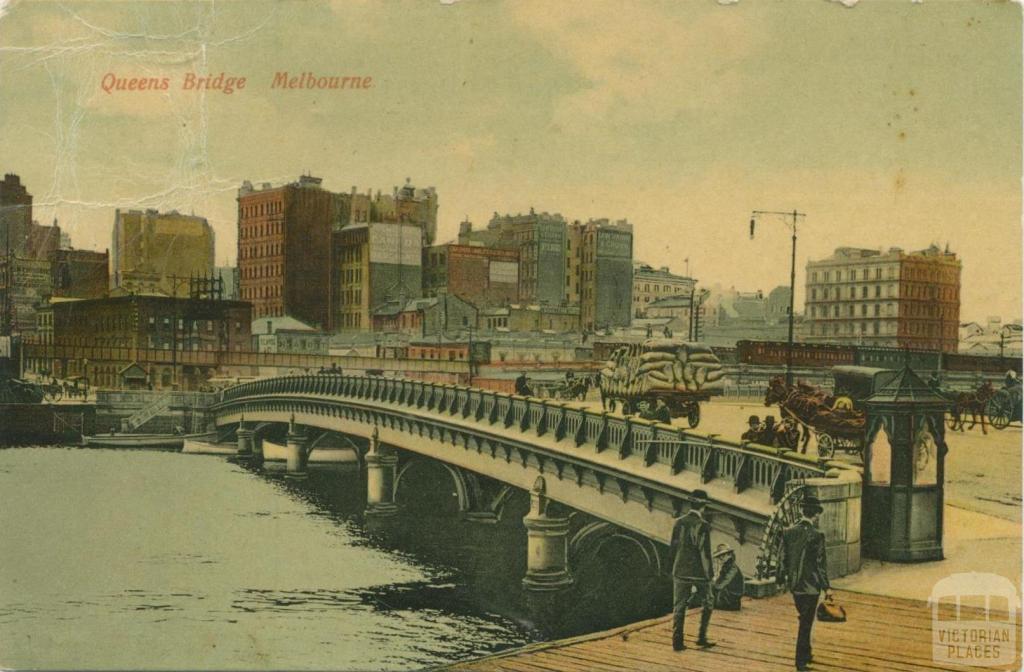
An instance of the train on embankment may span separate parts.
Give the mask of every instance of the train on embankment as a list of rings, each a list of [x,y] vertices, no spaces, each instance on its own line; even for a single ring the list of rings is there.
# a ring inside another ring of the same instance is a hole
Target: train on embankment
[[[972,355],[934,351],[872,346],[793,343],[793,367],[804,369],[827,369],[836,366],[862,366],[894,369],[906,365],[915,370],[940,370],[948,372],[975,372],[995,375],[1015,371],[1019,376],[1022,372],[1022,358]],[[734,347],[713,346],[713,350],[723,365],[784,366],[787,361],[787,343],[783,341],[740,340]],[[593,360],[598,361],[608,360],[615,349],[626,343],[608,342],[595,342]]]

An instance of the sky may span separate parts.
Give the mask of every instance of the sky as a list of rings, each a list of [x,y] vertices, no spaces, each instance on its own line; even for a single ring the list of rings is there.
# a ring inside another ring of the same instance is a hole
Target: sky
[[[839,246],[917,249],[946,244],[963,259],[961,320],[1021,316],[1021,7],[1009,2],[864,0],[852,7],[826,0],[503,2],[492,0],[363,2],[0,2],[0,171],[18,173],[35,197],[34,218],[45,224],[56,218],[78,248],[108,249],[115,208],[172,208],[208,217],[217,234],[217,264],[234,263],[237,189],[242,181],[283,183],[309,172],[334,191],[391,189],[406,182],[439,190],[439,240],[453,239],[464,217],[483,227],[493,212],[557,211],[569,219],[626,218],[635,225],[634,258],[697,277],[702,284],[766,291],[789,280],[789,232],[782,218],[763,220],[753,241],[748,237],[751,210],[799,210],[797,301],[803,300],[804,263],[829,256]],[[272,89],[274,74],[372,77],[369,89],[325,90]],[[221,74],[247,78],[242,91],[184,90],[185,77]],[[104,78],[168,78],[168,90],[104,91]]]

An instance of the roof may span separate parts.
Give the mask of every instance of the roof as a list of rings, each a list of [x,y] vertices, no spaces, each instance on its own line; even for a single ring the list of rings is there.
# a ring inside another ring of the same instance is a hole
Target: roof
[[[251,335],[271,334],[281,331],[317,332],[318,330],[310,325],[290,316],[280,316],[276,317],[270,317],[260,318],[252,320],[251,329]]]
[[[129,372],[141,374],[142,377],[146,377],[147,374],[144,368],[140,366],[137,362],[132,362],[132,363],[124,367],[118,371],[118,375],[124,377]]]
[[[897,372],[893,379],[874,394],[867,398],[864,402],[881,404],[895,403],[933,404],[937,405],[948,406],[950,401],[934,392],[909,366],[905,366]]]
[[[423,310],[436,304],[438,300],[436,296],[427,298],[414,299],[407,302],[403,305],[401,301],[395,300],[391,300],[384,303],[377,307],[373,312],[373,316],[392,316],[404,312],[413,312]]]
[[[667,308],[682,307],[689,308],[691,305],[691,299],[689,295],[676,295],[672,296],[660,298],[647,304],[646,308]]]

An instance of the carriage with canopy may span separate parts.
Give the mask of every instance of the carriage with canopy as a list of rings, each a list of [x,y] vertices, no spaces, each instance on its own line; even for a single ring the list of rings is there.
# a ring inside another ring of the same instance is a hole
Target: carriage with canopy
[[[858,366],[838,366],[832,368],[833,390],[832,394],[802,382],[788,387],[780,376],[770,381],[765,400],[765,406],[778,405],[784,421],[796,423],[802,430],[802,439],[795,442],[801,445],[802,452],[806,450],[811,436],[815,437],[819,458],[831,458],[837,450],[853,454],[862,453],[866,418],[862,403],[889,383],[898,373],[892,370]],[[789,445],[795,450],[798,445]]]

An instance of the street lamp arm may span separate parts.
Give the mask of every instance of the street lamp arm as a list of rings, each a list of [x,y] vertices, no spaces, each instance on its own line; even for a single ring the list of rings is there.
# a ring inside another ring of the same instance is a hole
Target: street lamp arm
[[[776,211],[753,210],[750,222],[750,236],[753,240],[757,216],[766,215],[782,217],[784,222],[789,226],[792,232],[790,287],[790,292],[786,365],[786,382],[790,387],[793,383],[793,360],[795,296],[795,272],[797,237],[797,226],[800,218],[805,218],[806,214],[795,209],[789,212]]]

